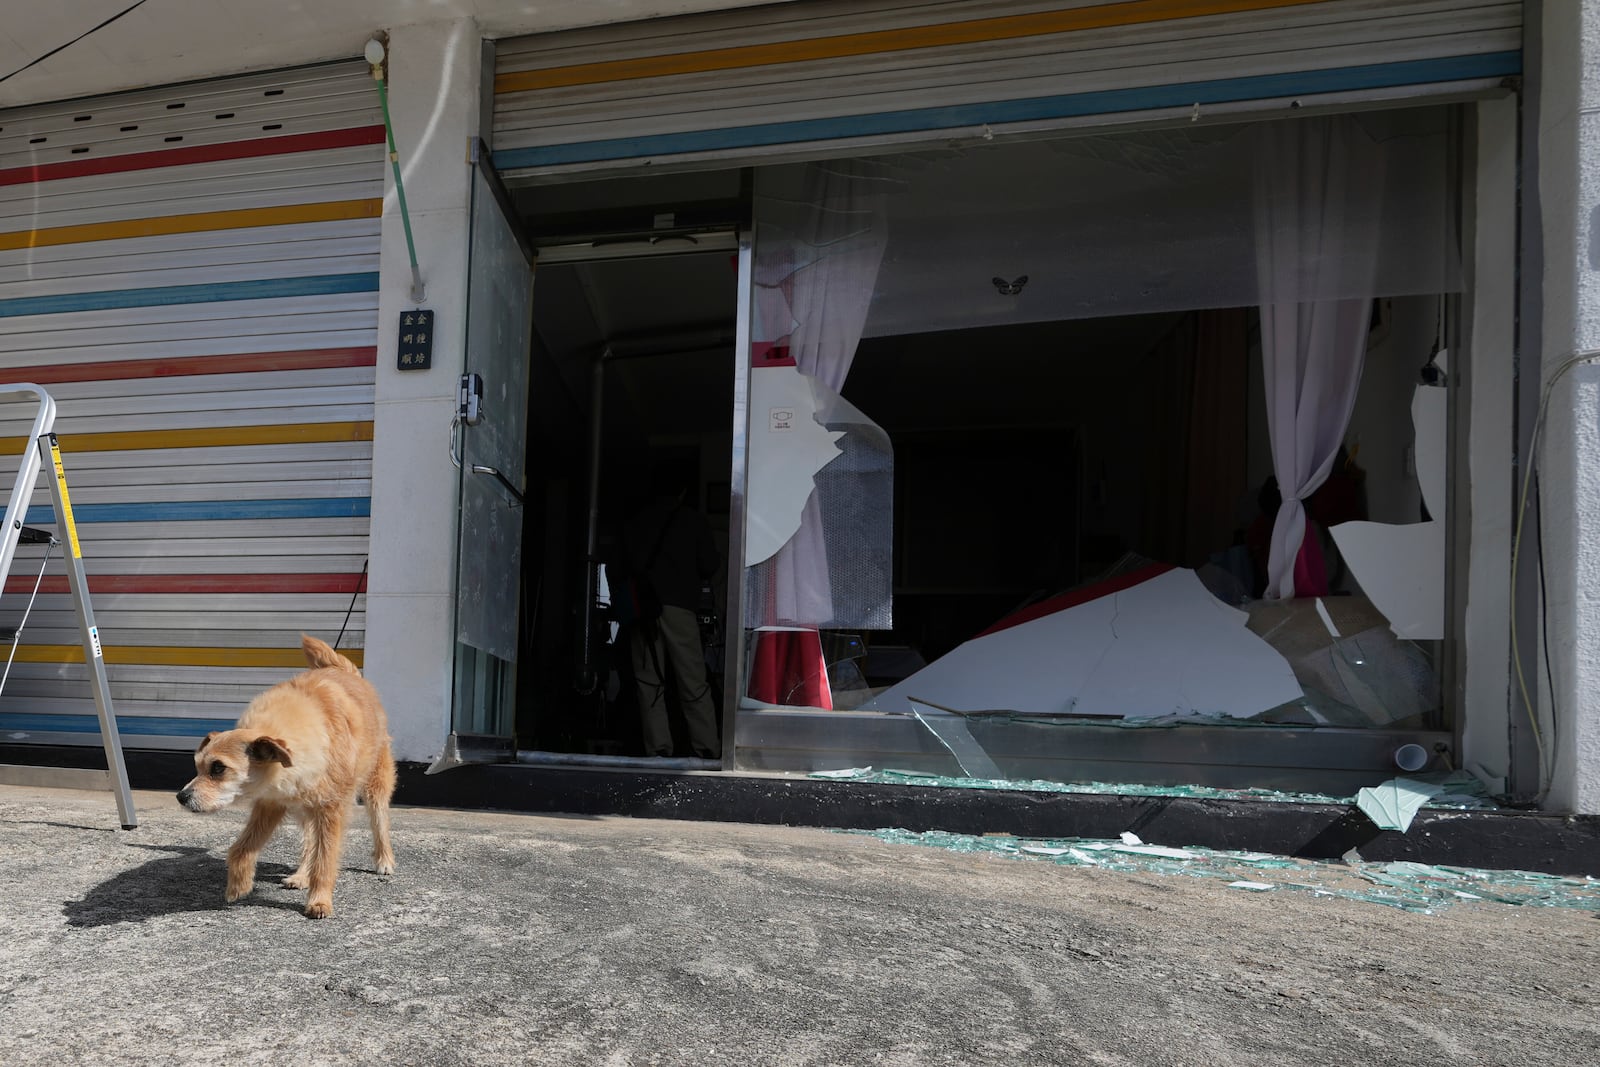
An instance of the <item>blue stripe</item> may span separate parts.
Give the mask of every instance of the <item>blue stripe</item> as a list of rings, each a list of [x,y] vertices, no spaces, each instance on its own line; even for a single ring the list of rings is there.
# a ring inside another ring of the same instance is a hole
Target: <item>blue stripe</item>
[[[73,507],[74,519],[80,523],[303,518],[370,517],[370,497],[348,498],[314,498],[226,501],[202,501],[135,503],[79,504]],[[52,526],[56,522],[53,507],[46,505],[29,507],[24,521],[31,526]]]
[[[1521,52],[1508,52],[1276,74],[1178,84],[830,118],[504,150],[496,153],[496,163],[502,170],[699,152],[1066,118],[1252,100],[1291,97],[1509,76],[1521,73]]]
[[[151,716],[129,716],[117,715],[116,720],[119,731],[126,734],[186,737],[202,737],[209,732],[231,730],[236,724],[234,720],[199,719]],[[25,713],[0,713],[0,741],[7,732],[98,734],[100,730],[99,718],[93,715]]]
[[[32,315],[174,305],[366,292],[377,292],[380,274],[372,272],[294,278],[272,279],[80,293],[71,293],[0,300],[0,318]]]

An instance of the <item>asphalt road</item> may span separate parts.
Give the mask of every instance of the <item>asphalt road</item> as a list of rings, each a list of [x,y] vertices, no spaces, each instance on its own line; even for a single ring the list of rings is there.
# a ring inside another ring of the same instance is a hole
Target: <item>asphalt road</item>
[[[106,794],[0,786],[0,1064],[974,1064],[1235,1065],[1600,1063],[1600,921],[1590,912],[1469,902],[1431,916],[1307,893],[1246,893],[1215,880],[1113,872],[902,845],[820,830],[619,819],[533,817],[400,808],[393,819],[399,873],[385,880],[372,873],[364,820],[353,820],[332,919],[303,918],[303,895],[274,884],[297,860],[292,836],[269,845],[253,895],[225,905],[223,853],[244,815],[189,815],[167,794],[139,793],[142,827],[122,832]]]

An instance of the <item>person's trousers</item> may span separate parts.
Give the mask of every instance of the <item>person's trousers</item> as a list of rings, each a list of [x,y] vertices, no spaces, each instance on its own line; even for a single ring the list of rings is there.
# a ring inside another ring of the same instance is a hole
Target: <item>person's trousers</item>
[[[631,642],[631,660],[638,691],[645,755],[650,756],[672,756],[673,743],[667,716],[665,675],[670,672],[689,733],[689,746],[697,757],[719,759],[721,754],[715,710],[707,680],[698,621],[694,612],[684,608],[664,605],[656,624],[635,626]]]

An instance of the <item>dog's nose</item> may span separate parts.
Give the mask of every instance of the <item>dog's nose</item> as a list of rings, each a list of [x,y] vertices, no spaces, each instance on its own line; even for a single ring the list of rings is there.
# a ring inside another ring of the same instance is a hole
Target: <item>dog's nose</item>
[[[177,799],[180,804],[187,806],[192,798],[192,792],[186,787],[176,794]]]

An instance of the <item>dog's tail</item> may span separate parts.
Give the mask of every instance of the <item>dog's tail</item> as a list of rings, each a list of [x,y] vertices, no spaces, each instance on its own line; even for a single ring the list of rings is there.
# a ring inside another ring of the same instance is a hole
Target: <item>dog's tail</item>
[[[359,674],[359,670],[351,661],[324,642],[309,635],[302,634],[302,648],[310,668],[326,668],[337,669]]]

